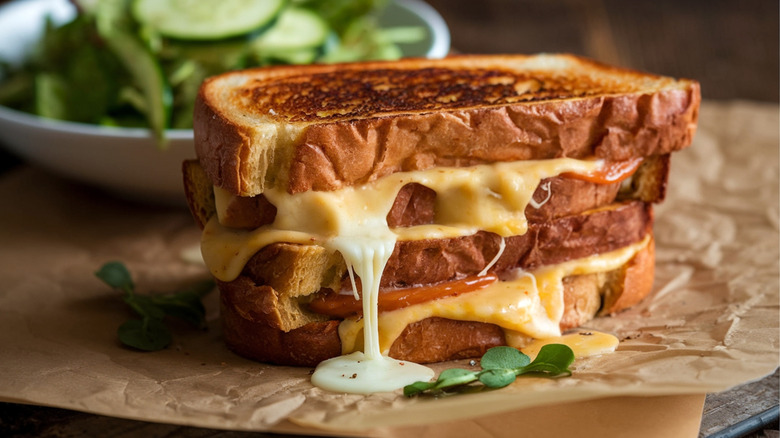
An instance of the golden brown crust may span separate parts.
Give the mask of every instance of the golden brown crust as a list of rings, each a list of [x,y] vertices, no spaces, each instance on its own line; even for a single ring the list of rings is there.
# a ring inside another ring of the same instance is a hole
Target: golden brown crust
[[[339,123],[313,125],[304,131],[295,150],[289,170],[288,192],[294,193],[310,190],[334,190],[342,187],[373,180],[394,172],[426,169],[438,166],[463,166],[494,162],[568,157],[573,158],[595,157],[618,161],[636,157],[667,154],[688,146],[692,139],[699,99],[697,86],[690,89],[664,90],[652,95],[604,96],[578,100],[566,100],[510,106],[442,112]]]
[[[560,176],[542,179],[532,197],[535,202],[544,203],[538,208],[528,204],[525,210],[525,215],[529,222],[536,223],[547,221],[569,215],[575,215],[593,209],[611,204],[616,199],[621,183],[601,184]],[[547,189],[544,188],[549,186],[549,199]]]
[[[337,330],[338,320],[312,322],[287,333],[269,326],[259,318],[243,316],[246,304],[233,290],[221,290],[222,314],[225,339],[231,349],[243,356],[260,361],[286,365],[313,366],[325,359],[341,354],[341,346]],[[654,264],[652,243],[646,249],[637,253],[633,259],[623,267],[611,272],[568,277],[564,279],[564,316],[561,322],[562,330],[581,326],[595,317],[601,307],[601,314],[617,312],[636,303],[647,296],[652,291],[652,275]],[[443,318],[429,318],[408,326],[390,348],[390,356],[402,360],[427,363],[481,356],[489,347],[506,344],[503,330],[492,324],[448,320]]]
[[[622,160],[644,156],[645,163],[629,185],[590,185],[558,177],[550,179],[554,196],[542,209],[527,211],[531,224],[528,234],[508,239],[507,250],[492,270],[539,266],[616,249],[651,233],[652,213],[647,203],[663,199],[670,152],[689,146],[695,129],[700,101],[699,83],[609,67],[569,55],[515,56],[459,56],[442,60],[406,60],[395,63],[370,63],[335,66],[284,67],[231,73],[208,80],[201,89],[195,109],[195,143],[202,170],[185,164],[185,189],[194,216],[201,226],[215,213],[210,183],[243,197],[259,195],[268,187],[279,187],[293,193],[309,190],[330,190],[370,181],[394,172],[508,161],[565,157]],[[340,353],[337,322],[305,310],[305,300],[320,286],[338,288],[343,281],[344,262],[319,248],[277,243],[259,251],[236,282],[220,283],[225,339],[232,350],[253,359],[281,364],[311,365]],[[382,279],[383,288],[446,281],[481,270],[497,251],[499,239],[487,232],[466,238],[434,242],[401,242]],[[654,259],[652,244],[618,271],[564,278],[564,328],[580,326],[598,313],[610,314],[635,304],[651,291]],[[432,318],[409,325],[390,351],[400,359],[428,362],[480,355],[489,347],[504,342],[502,330],[494,325]],[[389,218],[398,227],[430,221],[432,199],[429,189],[404,190]],[[272,217],[262,199],[244,199],[229,208],[226,220],[239,227],[252,228]],[[637,200],[615,208],[614,200]],[[616,210],[634,212],[622,219]]]
[[[205,172],[196,160],[187,160],[182,163],[183,181],[183,186],[185,195],[189,209],[199,228],[203,229],[209,218],[215,215],[216,211],[213,187],[208,178]]]
[[[226,74],[206,81],[200,91],[195,110],[195,144],[198,157],[214,184],[243,197],[261,193],[267,185],[282,187],[292,193],[308,190],[331,190],[380,177],[393,172],[430,168],[437,165],[456,166],[490,162],[559,157],[596,157],[617,160],[668,153],[688,146],[694,133],[700,99],[698,82],[673,79],[609,67],[569,55],[520,56],[483,56],[451,57],[443,60],[406,60],[395,63],[376,63],[253,70]],[[481,79],[473,82],[453,74],[423,74],[418,77],[422,84],[435,80],[436,94],[432,96],[405,80],[389,87],[394,91],[412,89],[401,99],[376,99],[386,83],[363,87],[361,93],[346,100],[339,93],[338,76],[352,71],[356,77],[374,70],[400,70],[404,73],[421,68],[451,69],[455,73],[474,70]],[[329,90],[322,115],[316,105],[296,105],[294,114],[286,109],[302,96],[318,92],[317,81],[308,81],[310,88],[299,88],[315,75],[328,75],[336,81]],[[495,73],[493,82],[483,80],[491,70]],[[454,87],[464,80],[467,88]],[[440,100],[431,107],[425,102]],[[474,88],[480,91],[472,93],[463,91]],[[386,107],[375,102],[390,102]],[[507,94],[507,87],[517,94]]]
[[[650,232],[652,225],[651,207],[637,200],[578,215],[565,217],[539,224],[532,224],[526,234],[507,238],[504,252],[490,271],[501,272],[518,267],[529,269],[614,250],[639,241]],[[449,281],[477,274],[495,257],[500,245],[500,237],[492,233],[479,232],[474,235],[447,239],[397,242],[381,278],[381,288],[403,288],[412,285],[425,285]],[[261,249],[246,265],[243,273],[259,284],[270,283],[284,294],[303,297],[319,290],[318,284],[334,289],[349,288],[345,265],[338,255],[329,258],[326,251],[316,246],[275,243]]]
[[[224,340],[229,348],[240,355],[257,361],[281,365],[314,366],[323,360],[341,355],[341,344],[338,334],[339,321],[325,321],[313,322],[297,329],[287,332],[242,316],[238,311],[242,305],[229,293],[221,292],[221,316]]]
[[[654,240],[651,239],[646,249],[635,256],[624,269],[613,272],[618,278],[609,280],[605,283],[609,286],[603,290],[603,303],[598,314],[605,315],[611,315],[636,305],[643,299],[652,288],[654,279],[655,257],[655,249]]]
[[[540,224],[532,224],[526,234],[505,239],[505,250],[490,271],[499,273],[515,268],[532,269],[614,250],[642,240],[651,231],[652,223],[651,206],[636,201],[579,215],[569,216]],[[492,233],[480,232],[472,236],[432,241],[412,241],[398,242],[383,274],[381,283],[383,287],[403,287],[415,284],[433,284],[477,274],[496,256],[500,245],[500,237]]]
[[[417,363],[431,363],[451,360],[481,357],[489,348],[506,344],[504,332],[499,326],[493,324],[469,321],[459,321],[436,317],[432,317],[411,324],[405,328],[400,337],[390,348],[389,356],[401,360],[406,360]]]
[[[367,62],[336,66],[276,67],[251,76],[244,85],[231,90],[232,104],[236,110],[249,114],[273,108],[270,118],[282,122],[317,122],[357,120],[379,116],[391,116],[401,113],[418,113],[549,100],[582,98],[599,95],[636,93],[647,89],[646,81],[652,81],[653,86],[666,86],[672,79],[614,67],[567,55],[545,55],[536,56],[514,55],[454,55],[445,60],[408,59],[398,62]]]
[[[400,189],[392,206],[386,217],[387,224],[389,228],[407,227],[417,225],[430,224],[434,223],[435,213],[434,206],[437,195],[434,190],[417,183],[411,183],[405,185]]]
[[[218,287],[224,296],[223,301],[229,297],[229,302],[235,304],[232,310],[235,314],[248,321],[256,322],[286,332],[306,325],[312,322],[323,321],[328,319],[327,317],[309,312],[302,308],[300,302],[285,294],[281,294],[273,288],[267,285],[259,285],[246,277],[240,277],[230,282],[217,281]]]
[[[668,178],[670,167],[670,154],[655,156],[645,158],[642,164],[631,178],[629,182],[626,186],[621,188],[618,199],[637,199],[644,202],[659,203],[663,201],[665,197]]]
[[[200,161],[213,184],[232,193],[241,193],[240,181],[243,168],[243,159],[247,157],[246,151],[251,147],[251,136],[247,134],[245,128],[232,121],[228,117],[218,116],[215,108],[205,105],[203,99],[197,99],[194,108],[194,125],[195,149]],[[207,124],[207,128],[203,128],[203,124]]]

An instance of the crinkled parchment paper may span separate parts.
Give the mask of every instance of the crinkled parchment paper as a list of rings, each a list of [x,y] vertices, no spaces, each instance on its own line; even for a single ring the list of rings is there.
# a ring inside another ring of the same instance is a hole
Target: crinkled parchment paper
[[[217,428],[286,431],[316,430],[343,434],[370,428],[434,423],[518,409],[615,396],[651,396],[716,392],[767,375],[778,366],[778,239],[778,108],[774,105],[704,102],[694,146],[674,156],[667,200],[656,209],[657,268],[655,294],[638,306],[615,317],[595,320],[589,327],[616,333],[622,341],[616,354],[576,361],[573,377],[554,380],[522,378],[506,389],[438,399],[404,399],[399,392],[364,396],[327,393],[309,385],[309,369],[268,366],[238,358],[221,345],[216,293],[207,298],[209,328],[204,332],[176,326],[174,344],[164,352],[140,353],[119,346],[115,328],[131,315],[117,292],[111,291],[92,275],[106,260],[123,260],[134,273],[140,292],[163,291],[206,276],[205,268],[181,256],[197,246],[199,232],[186,211],[132,204],[28,168],[5,175],[0,181],[4,209],[0,217],[0,400],[60,407],[113,416]]]

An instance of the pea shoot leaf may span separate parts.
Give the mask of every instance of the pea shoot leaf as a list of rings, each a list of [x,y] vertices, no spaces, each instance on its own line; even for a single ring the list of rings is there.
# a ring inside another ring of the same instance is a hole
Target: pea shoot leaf
[[[524,373],[533,372],[546,373],[552,375],[572,374],[568,368],[573,362],[575,358],[573,352],[570,348],[564,349],[555,347],[556,344],[550,344],[542,347],[533,362],[523,368]]]
[[[104,264],[95,274],[96,276],[112,287],[118,289],[125,291],[129,289],[131,290],[135,287],[130,274],[126,267],[121,262],[114,261]]]
[[[512,383],[516,377],[515,370],[512,368],[495,368],[486,370],[483,372],[479,373],[479,381],[489,388],[502,388]]]
[[[525,366],[530,363],[530,358],[518,350],[514,348],[506,346],[500,346],[489,349],[483,356],[480,362],[483,369],[487,370],[490,369],[517,368]]]
[[[100,279],[111,287],[124,292],[123,300],[142,319],[131,319],[120,326],[117,333],[120,340],[125,345],[144,351],[157,351],[165,348],[172,342],[172,336],[164,321],[166,317],[172,317],[180,319],[197,328],[205,328],[205,309],[201,300],[206,295],[214,288],[214,282],[210,280],[203,281],[177,292],[165,294],[142,295],[135,293],[135,286],[129,271],[122,262],[112,261],[103,265],[95,274]]]
[[[147,317],[142,320],[134,319],[128,320],[120,326],[117,333],[120,341],[124,344],[143,351],[155,351],[165,349],[172,341],[172,336],[169,330],[161,320]]]
[[[472,371],[464,369],[452,368],[454,369],[448,369],[442,372],[438,378],[436,386],[437,388],[444,387],[449,387],[469,383],[475,381],[477,378]]]
[[[436,386],[437,382],[430,382],[418,381],[412,384],[404,386],[404,394],[406,397],[410,397],[431,389]]]
[[[535,360],[531,362],[528,356],[513,348],[504,346],[491,348],[483,356],[480,362],[482,370],[477,371],[455,368],[442,371],[436,381],[430,382],[419,381],[404,387],[404,395],[410,397],[427,392],[436,393],[441,393],[447,390],[459,389],[471,387],[471,383],[478,381],[485,387],[494,389],[504,387],[514,382],[517,376],[528,373],[538,373],[552,378],[572,374],[568,367],[574,362],[574,354],[570,347],[562,344],[548,344],[541,348]]]

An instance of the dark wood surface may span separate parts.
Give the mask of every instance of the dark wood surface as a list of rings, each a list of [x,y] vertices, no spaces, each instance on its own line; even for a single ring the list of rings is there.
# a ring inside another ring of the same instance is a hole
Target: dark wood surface
[[[750,1],[706,0],[582,0],[428,0],[445,19],[451,30],[453,47],[460,53],[512,53],[567,52],[588,56],[609,63],[673,76],[694,78],[701,81],[704,99],[744,99],[778,103],[778,25],[780,13],[777,0],[754,0]],[[149,423],[98,416],[61,409],[0,403],[0,436],[45,436],[74,437],[79,436],[216,437],[275,436],[267,434],[253,434]],[[741,437],[777,437],[778,372],[772,376],[724,393],[707,395],[700,436]],[[0,173],[24,164],[0,147]]]
[[[701,81],[704,99],[745,99],[778,102],[778,2],[773,0],[732,1],[726,0],[550,0],[544,1],[522,0],[429,0],[430,4],[440,12],[452,31],[452,46],[462,53],[514,53],[569,52],[594,58],[604,62],[671,76],[693,78]]]

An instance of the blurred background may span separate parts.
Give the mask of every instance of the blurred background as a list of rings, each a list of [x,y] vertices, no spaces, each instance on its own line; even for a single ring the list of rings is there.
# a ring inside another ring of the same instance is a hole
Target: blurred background
[[[630,0],[427,0],[441,14],[450,30],[452,51],[462,53],[515,53],[568,52],[593,58],[602,62],[670,76],[692,78],[701,81],[704,99],[742,99],[776,103],[780,100],[779,79],[779,42],[780,2],[773,0]],[[16,167],[23,161],[0,146],[0,172]]]
[[[570,52],[591,57],[603,62],[673,76],[700,80],[704,99],[745,99],[778,102],[778,30],[779,2],[775,0],[553,0],[428,0],[429,4],[438,10],[450,27],[453,49],[465,53],[511,53]]]

